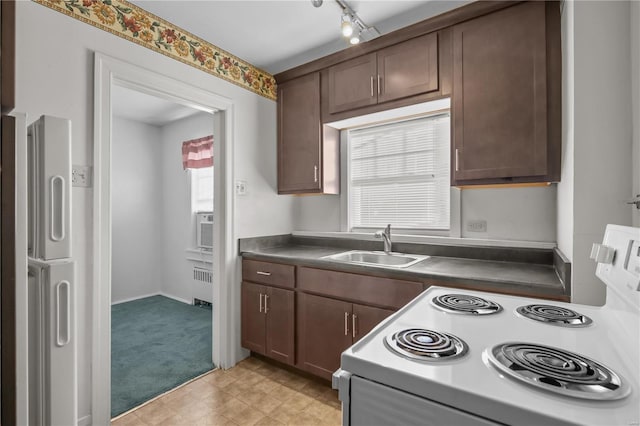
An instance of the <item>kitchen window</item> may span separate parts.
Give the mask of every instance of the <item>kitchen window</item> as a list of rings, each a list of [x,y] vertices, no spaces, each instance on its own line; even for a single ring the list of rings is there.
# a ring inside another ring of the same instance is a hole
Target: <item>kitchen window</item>
[[[417,233],[437,233],[450,230],[450,112],[347,130],[347,171],[348,231],[365,231],[382,228],[391,223],[394,228]]]
[[[213,167],[206,167],[204,168],[190,169],[191,183],[191,188],[192,212],[212,212],[214,205],[214,192]]]

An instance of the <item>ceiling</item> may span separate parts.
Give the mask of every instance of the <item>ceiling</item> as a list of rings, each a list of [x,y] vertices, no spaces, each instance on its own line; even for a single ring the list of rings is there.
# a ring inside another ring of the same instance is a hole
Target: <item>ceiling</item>
[[[112,85],[112,115],[156,126],[161,126],[192,115],[202,111],[200,110],[147,94],[117,85]]]
[[[349,47],[348,43],[340,34],[341,9],[334,0],[325,0],[321,7],[315,9],[310,0],[261,0],[209,1],[133,0],[134,4],[174,24],[256,66],[274,74]],[[346,0],[367,25],[376,27],[382,35],[468,3],[470,0],[421,1],[409,0]]]

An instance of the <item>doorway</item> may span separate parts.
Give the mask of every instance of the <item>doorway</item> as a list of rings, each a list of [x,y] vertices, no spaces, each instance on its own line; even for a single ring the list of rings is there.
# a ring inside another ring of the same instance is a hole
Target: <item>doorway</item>
[[[111,301],[113,288],[112,265],[112,254],[114,247],[113,232],[114,159],[113,155],[114,117],[112,113],[113,97],[118,87],[129,89],[207,113],[215,113],[220,119],[213,151],[216,162],[214,176],[213,239],[216,243],[216,248],[208,257],[212,265],[213,308],[211,312],[213,321],[211,359],[213,365],[224,368],[231,364],[229,334],[225,325],[230,323],[228,305],[228,285],[233,282],[234,270],[232,159],[233,104],[230,100],[207,91],[104,55],[95,53],[95,85],[94,212],[94,279],[92,381],[92,423],[97,424],[107,424],[111,417],[111,379],[110,375],[111,355]]]
[[[213,291],[212,269],[213,229],[197,220],[204,215],[212,222],[214,204],[213,177],[213,144],[220,125],[218,115],[121,86],[116,83],[112,87],[111,241],[111,416],[116,417],[214,368],[212,361],[212,313]],[[186,156],[182,152],[191,149]]]

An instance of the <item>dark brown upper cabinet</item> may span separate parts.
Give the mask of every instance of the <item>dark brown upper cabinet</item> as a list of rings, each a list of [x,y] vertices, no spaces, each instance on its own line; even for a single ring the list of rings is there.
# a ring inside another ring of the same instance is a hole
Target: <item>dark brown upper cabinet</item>
[[[377,103],[376,81],[377,71],[376,53],[375,53],[353,59],[329,68],[328,75],[328,85],[330,95],[328,99],[329,111],[333,113],[349,110]]]
[[[378,72],[377,89],[379,103],[439,90],[438,79],[438,36],[435,32],[378,51],[377,56],[377,68]]]
[[[438,68],[438,33],[432,33],[403,42],[380,50],[330,67],[326,73],[328,81],[328,113],[333,114],[439,90]]]
[[[318,193],[337,194],[339,190],[339,136],[337,130],[322,125],[321,120],[320,87],[320,74],[317,72],[282,83],[278,87],[278,194]]]
[[[559,8],[556,2],[527,2],[456,25],[453,29],[452,169],[452,181],[454,185],[497,183],[559,181],[560,145],[560,105]]]

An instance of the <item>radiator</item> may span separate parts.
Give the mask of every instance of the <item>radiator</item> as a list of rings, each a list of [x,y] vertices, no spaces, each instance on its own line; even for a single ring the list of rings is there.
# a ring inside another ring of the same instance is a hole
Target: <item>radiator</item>
[[[213,273],[211,270],[198,266],[194,266],[192,270],[192,281],[191,285],[192,291],[192,300],[195,304],[197,300],[212,303],[213,295]]]
[[[196,281],[208,284],[212,284],[212,271],[202,268],[198,267],[194,267],[193,270],[193,280]]]

